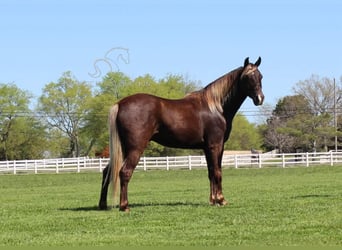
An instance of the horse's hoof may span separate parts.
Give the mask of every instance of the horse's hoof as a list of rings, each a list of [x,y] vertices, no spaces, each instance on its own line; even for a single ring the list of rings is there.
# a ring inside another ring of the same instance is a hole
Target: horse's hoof
[[[130,208],[126,207],[122,207],[122,209],[120,206],[119,211],[123,212],[128,213],[130,212]]]
[[[223,206],[228,205],[228,201],[227,201],[223,199],[223,200],[217,202],[218,205]]]
[[[100,210],[107,210],[108,209],[107,202],[104,202],[100,201],[99,204],[99,206],[98,206]]]
[[[128,203],[123,203],[123,205],[119,205],[119,211],[126,212],[130,212],[130,210],[128,206]]]
[[[224,206],[229,204],[228,201],[227,202],[224,198],[223,200],[218,200],[214,201],[210,200],[209,203],[210,205],[215,206]]]

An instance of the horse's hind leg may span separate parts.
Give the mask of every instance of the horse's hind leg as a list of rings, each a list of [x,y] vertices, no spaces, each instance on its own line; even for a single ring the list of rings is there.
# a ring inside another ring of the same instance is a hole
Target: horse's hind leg
[[[108,171],[110,171],[109,165],[109,163],[104,169],[102,175],[102,181],[101,192],[99,204],[99,209],[104,210],[108,209],[107,208],[107,200],[108,186],[110,182],[110,172],[108,174]]]
[[[120,171],[119,175],[120,179],[120,199],[119,210],[128,212],[129,211],[128,202],[128,184],[132,176],[134,170],[139,161],[141,153],[141,151],[137,150],[133,151],[130,151],[127,155],[124,162],[123,166]]]

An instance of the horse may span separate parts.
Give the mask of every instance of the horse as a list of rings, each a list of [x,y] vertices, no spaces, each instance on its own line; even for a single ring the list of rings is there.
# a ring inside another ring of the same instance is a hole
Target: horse
[[[139,93],[123,98],[110,108],[109,117],[109,135],[110,159],[102,174],[102,184],[99,205],[99,209],[103,210],[107,209],[107,195],[109,183],[112,182],[113,187],[114,201],[120,185],[119,211],[130,211],[128,200],[128,184],[143,152],[151,140],[165,146],[189,149],[203,149],[206,159],[210,186],[209,205],[228,205],[222,193],[222,173],[221,166],[224,147],[224,143],[228,140],[232,127],[233,118],[246,98],[250,97],[256,106],[262,105],[264,98],[262,90],[262,75],[258,69],[261,62],[260,56],[255,63],[250,63],[248,56],[244,61],[244,65],[220,77],[200,90],[189,93],[183,99],[167,99],[147,94]]]

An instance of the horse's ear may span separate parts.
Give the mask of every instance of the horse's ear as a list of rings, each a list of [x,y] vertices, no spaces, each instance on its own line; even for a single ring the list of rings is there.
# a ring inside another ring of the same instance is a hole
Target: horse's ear
[[[249,57],[247,57],[244,62],[244,67],[246,67],[249,63]]]
[[[261,58],[259,55],[259,57],[255,63],[254,65],[258,67],[261,63]]]

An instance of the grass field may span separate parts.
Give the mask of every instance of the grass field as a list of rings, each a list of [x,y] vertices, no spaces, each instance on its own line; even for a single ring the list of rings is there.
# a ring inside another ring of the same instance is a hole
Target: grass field
[[[57,246],[97,246],[106,245],[131,246],[267,246],[342,246],[342,167],[319,167],[282,169],[278,168],[258,169],[224,169],[223,182],[224,193],[231,205],[223,207],[208,206],[209,187],[206,170],[136,171],[130,184],[129,195],[131,207],[131,213],[123,213],[115,209],[104,211],[97,211],[101,177],[100,173],[23,175],[0,175],[0,246],[32,246],[36,245]]]

